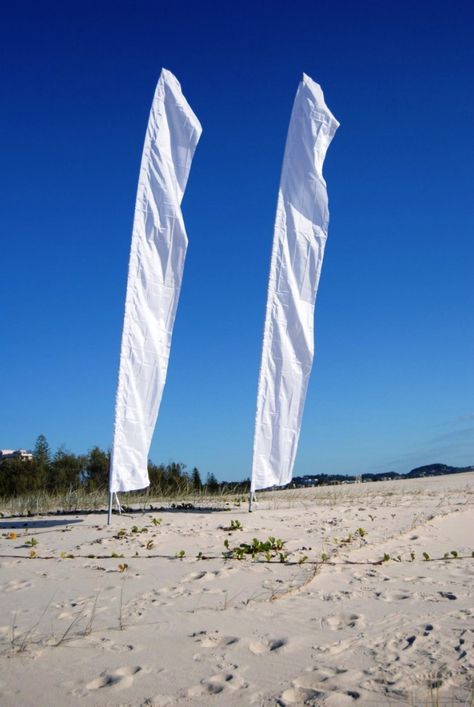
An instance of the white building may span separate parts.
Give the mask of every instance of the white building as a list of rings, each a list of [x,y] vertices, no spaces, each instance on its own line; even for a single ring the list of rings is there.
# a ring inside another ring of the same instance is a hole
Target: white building
[[[31,461],[33,458],[33,454],[25,449],[11,450],[13,449],[0,449],[0,463],[6,459],[19,459],[25,461]]]

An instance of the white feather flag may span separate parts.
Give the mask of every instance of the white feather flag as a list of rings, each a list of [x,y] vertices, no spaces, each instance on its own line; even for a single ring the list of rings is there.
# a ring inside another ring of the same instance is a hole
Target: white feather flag
[[[173,329],[179,296],[188,241],[180,208],[196,146],[201,134],[201,126],[182,93],[179,81],[168,71],[163,69],[156,88],[146,133],[139,178],[133,228],[120,358],[110,476],[110,492],[141,489],[149,485],[147,465],[149,450],[165,383]]]
[[[291,480],[299,437],[305,399],[314,353],[314,308],[327,235],[329,217],[326,184],[321,173],[326,152],[339,124],[326,106],[321,87],[304,74],[296,95],[289,126],[278,197],[270,271],[258,393],[254,442],[251,490],[286,484]]]

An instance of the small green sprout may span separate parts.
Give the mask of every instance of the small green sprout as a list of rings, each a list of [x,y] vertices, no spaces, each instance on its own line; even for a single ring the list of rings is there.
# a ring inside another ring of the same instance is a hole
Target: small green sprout
[[[424,560],[426,561],[430,561],[430,556],[426,551],[422,553],[423,555]]]
[[[307,555],[303,555],[299,557],[298,562],[299,565],[303,565],[308,559],[308,557]]]
[[[390,559],[390,555],[386,553],[384,553],[383,557],[382,562],[388,562]]]
[[[175,556],[176,558],[182,560],[185,556],[186,554],[184,550],[181,550],[177,552]]]
[[[157,526],[161,525],[162,521],[162,519],[160,518],[154,518],[153,517],[152,522],[154,526]]]
[[[451,554],[453,557],[454,558],[458,558],[458,552],[454,550],[453,551],[452,549]]]
[[[32,547],[34,547],[39,544],[39,542],[36,538],[32,537],[32,538],[26,541],[25,540],[25,545]]]

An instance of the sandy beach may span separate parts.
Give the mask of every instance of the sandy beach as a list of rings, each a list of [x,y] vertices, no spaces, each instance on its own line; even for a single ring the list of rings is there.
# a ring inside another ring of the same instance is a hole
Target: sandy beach
[[[252,515],[243,501],[224,502],[198,510],[166,509],[114,515],[110,528],[103,513],[1,519],[0,703],[5,707],[56,705],[300,705],[409,705],[474,704],[474,473],[412,480],[348,485],[261,494]],[[227,558],[235,547],[272,537],[283,541],[278,551]]]

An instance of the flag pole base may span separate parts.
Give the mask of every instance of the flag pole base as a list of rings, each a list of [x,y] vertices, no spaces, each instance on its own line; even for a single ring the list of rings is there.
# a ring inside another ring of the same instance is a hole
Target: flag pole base
[[[256,499],[255,492],[250,491],[249,496],[249,503],[248,512],[251,513],[253,509],[253,502],[257,500]]]
[[[109,492],[108,505],[108,514],[107,525],[111,525],[112,515],[112,514],[113,492]]]

